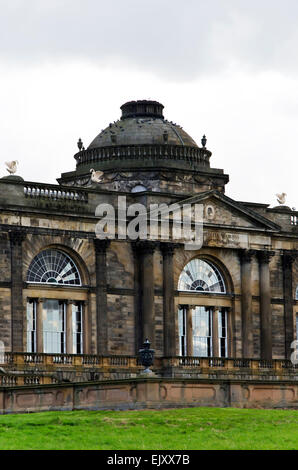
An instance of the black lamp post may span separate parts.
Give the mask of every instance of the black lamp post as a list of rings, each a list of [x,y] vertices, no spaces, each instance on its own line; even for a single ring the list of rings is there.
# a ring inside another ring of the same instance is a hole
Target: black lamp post
[[[139,355],[141,363],[145,368],[143,372],[144,373],[152,373],[152,371],[148,368],[153,364],[154,360],[154,355],[155,351],[152,349],[150,349],[150,344],[151,344],[147,338],[143,344],[143,349],[139,349]]]

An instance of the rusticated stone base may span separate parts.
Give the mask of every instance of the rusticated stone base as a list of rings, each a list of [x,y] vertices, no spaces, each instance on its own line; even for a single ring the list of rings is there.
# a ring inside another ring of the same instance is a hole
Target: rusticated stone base
[[[189,380],[150,378],[145,379],[141,377],[133,380],[101,381],[90,383],[73,383],[67,384],[0,388],[0,414],[62,410],[104,410],[109,409],[118,410],[141,409],[152,408],[156,409],[167,408],[208,406],[217,407],[260,408],[298,408],[298,382],[250,382],[214,380]]]

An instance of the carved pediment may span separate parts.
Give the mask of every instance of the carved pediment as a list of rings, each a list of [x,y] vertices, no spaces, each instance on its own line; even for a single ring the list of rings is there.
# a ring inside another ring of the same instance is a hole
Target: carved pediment
[[[265,231],[275,232],[280,230],[280,227],[268,219],[267,219],[258,213],[249,209],[242,204],[229,198],[222,193],[215,191],[207,191],[190,198],[180,201],[178,205],[191,204],[202,204],[203,208],[203,222],[205,227],[210,227],[243,229],[253,230],[254,229]]]

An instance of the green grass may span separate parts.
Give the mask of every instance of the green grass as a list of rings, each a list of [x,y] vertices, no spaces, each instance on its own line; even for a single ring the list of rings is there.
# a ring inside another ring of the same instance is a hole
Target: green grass
[[[90,411],[56,412],[0,416],[0,450],[17,450],[74,449],[79,450],[83,449],[140,450],[146,449],[150,450],[245,449],[298,449],[298,410],[272,410],[220,408],[202,408],[189,409],[129,411]]]

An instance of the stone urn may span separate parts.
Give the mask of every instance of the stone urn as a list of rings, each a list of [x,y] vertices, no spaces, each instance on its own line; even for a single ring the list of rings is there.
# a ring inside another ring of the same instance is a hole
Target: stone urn
[[[152,349],[150,349],[150,344],[151,344],[147,338],[143,344],[143,348],[139,350],[139,356],[141,364],[146,368],[142,371],[142,374],[153,374],[153,372],[148,368],[153,364],[154,360],[154,355],[155,351]]]

